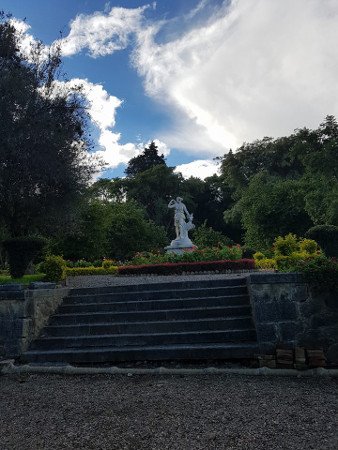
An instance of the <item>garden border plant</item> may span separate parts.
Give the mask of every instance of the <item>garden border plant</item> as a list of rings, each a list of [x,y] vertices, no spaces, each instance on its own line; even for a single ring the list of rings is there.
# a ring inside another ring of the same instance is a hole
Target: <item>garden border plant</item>
[[[232,260],[189,262],[170,263],[170,262],[158,264],[131,265],[118,267],[118,275],[130,275],[151,274],[162,275],[181,274],[184,272],[198,272],[215,271],[219,272],[234,271],[239,271],[254,270],[255,267],[254,260],[250,259],[242,259],[238,260]]]

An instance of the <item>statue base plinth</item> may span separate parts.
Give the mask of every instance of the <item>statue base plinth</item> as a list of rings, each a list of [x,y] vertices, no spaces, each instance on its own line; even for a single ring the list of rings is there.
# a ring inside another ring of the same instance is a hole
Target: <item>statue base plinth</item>
[[[189,252],[193,251],[197,248],[188,237],[184,239],[176,239],[172,241],[171,242],[170,246],[165,247],[166,252],[169,253],[182,254],[185,252]]]

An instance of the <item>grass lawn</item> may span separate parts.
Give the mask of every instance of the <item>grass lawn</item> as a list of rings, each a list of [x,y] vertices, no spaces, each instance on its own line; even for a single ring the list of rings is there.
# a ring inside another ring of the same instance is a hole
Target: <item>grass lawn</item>
[[[41,281],[44,279],[45,275],[43,274],[35,274],[31,275],[24,275],[23,277],[19,278],[13,278],[9,275],[0,275],[0,284],[11,284],[13,283],[28,284],[32,282]]]

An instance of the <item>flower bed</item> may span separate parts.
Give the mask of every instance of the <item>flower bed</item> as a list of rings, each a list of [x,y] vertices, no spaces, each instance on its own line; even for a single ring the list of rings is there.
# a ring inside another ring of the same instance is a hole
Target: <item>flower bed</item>
[[[225,260],[238,260],[242,259],[242,248],[238,245],[233,246],[211,247],[200,249],[195,249],[192,251],[186,251],[182,254],[153,252],[138,252],[130,261],[125,263],[125,265],[137,266],[144,265],[153,265],[169,263],[181,263],[204,262],[209,261],[211,262]]]
[[[118,267],[118,275],[125,275],[154,274],[162,275],[181,274],[184,272],[194,272],[217,271],[221,272],[232,271],[252,270],[256,267],[253,259],[242,259],[240,260],[225,260],[215,261],[193,262],[168,263],[158,264],[132,265]]]

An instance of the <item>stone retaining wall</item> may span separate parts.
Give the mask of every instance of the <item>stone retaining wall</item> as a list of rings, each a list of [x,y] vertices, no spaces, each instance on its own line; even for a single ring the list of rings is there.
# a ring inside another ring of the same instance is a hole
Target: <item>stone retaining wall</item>
[[[66,288],[52,289],[24,290],[21,286],[17,286],[11,290],[0,290],[0,358],[14,358],[18,356],[27,349],[31,341],[37,337],[41,330],[47,322],[50,316],[62,302],[63,299],[70,290]]]
[[[285,274],[281,273],[269,274],[252,274],[247,277],[250,296],[257,333],[258,341],[261,353],[273,352],[277,346],[282,344],[290,347],[301,346],[309,348],[323,347],[329,361],[338,363],[338,292],[322,286],[321,288],[311,287],[303,281],[303,277],[299,274]]]
[[[329,362],[338,363],[338,292],[333,292],[324,287],[320,289],[307,285],[300,274],[260,273],[247,275],[248,285],[260,351],[263,355],[274,351],[277,345],[283,344],[291,347],[302,346],[309,348],[323,347]],[[44,289],[24,289],[18,286],[10,290],[0,290],[0,357],[13,358],[18,356],[26,350],[32,340],[37,337],[43,327],[68,293],[70,288]]]

